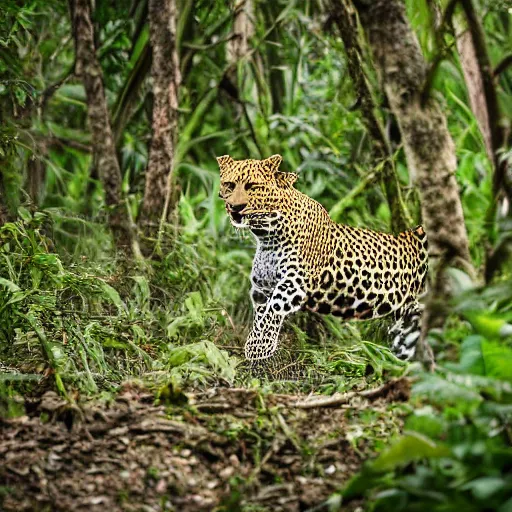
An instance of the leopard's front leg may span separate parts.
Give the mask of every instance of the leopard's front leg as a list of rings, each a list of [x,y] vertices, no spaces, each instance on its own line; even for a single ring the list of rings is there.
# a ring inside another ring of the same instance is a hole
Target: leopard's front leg
[[[253,325],[245,346],[245,357],[251,361],[260,361],[272,357],[278,348],[278,339],[282,324],[286,316],[299,310],[306,299],[305,282],[295,274],[282,279],[278,282],[269,299],[265,302],[265,294],[254,288],[252,292],[252,298],[255,311]]]

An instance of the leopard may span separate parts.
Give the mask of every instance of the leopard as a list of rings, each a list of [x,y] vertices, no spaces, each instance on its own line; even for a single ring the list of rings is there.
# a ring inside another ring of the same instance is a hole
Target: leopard
[[[298,174],[279,170],[283,157],[277,154],[263,160],[253,159],[236,160],[228,155],[217,157],[220,173],[219,197],[223,200],[231,224],[236,228],[251,231],[256,241],[256,250],[250,275],[253,312],[252,326],[244,346],[245,358],[252,362],[261,362],[273,357],[278,349],[280,332],[285,318],[298,311],[305,309],[324,315],[329,314],[347,321],[390,317],[392,321],[388,331],[391,343],[391,350],[398,359],[408,362],[414,358],[421,333],[421,318],[424,307],[420,299],[425,292],[428,269],[428,242],[426,233],[421,225],[396,235],[334,222],[325,208],[317,201],[295,188]]]

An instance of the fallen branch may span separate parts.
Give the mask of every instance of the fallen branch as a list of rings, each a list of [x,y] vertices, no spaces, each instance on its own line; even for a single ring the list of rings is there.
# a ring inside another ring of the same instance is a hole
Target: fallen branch
[[[293,406],[297,408],[306,409],[325,407],[331,407],[346,404],[356,397],[360,397],[372,400],[385,396],[398,384],[401,384],[404,380],[408,389],[409,382],[405,377],[401,377],[389,381],[378,387],[361,391],[354,391],[343,393],[336,393],[329,397],[318,398],[296,402]]]

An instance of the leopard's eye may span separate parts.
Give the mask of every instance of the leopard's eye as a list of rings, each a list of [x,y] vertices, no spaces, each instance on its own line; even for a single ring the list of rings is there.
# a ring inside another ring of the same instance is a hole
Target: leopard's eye
[[[246,183],[245,186],[245,190],[249,190],[253,188],[254,186],[255,188],[255,184],[253,183]]]
[[[228,193],[233,191],[235,187],[235,183],[231,182],[224,182],[226,183],[222,183],[222,188]]]

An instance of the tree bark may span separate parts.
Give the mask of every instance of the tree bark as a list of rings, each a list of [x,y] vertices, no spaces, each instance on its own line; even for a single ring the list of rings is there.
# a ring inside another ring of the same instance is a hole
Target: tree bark
[[[428,4],[436,23],[435,29],[438,36],[438,53],[437,62],[440,62],[443,56],[441,51],[446,25],[453,25],[455,34],[457,48],[466,86],[471,109],[475,117],[484,141],[485,149],[494,169],[493,182],[493,199],[487,213],[486,218],[490,226],[495,226],[498,205],[503,192],[508,199],[508,203],[512,203],[512,184],[508,178],[508,163],[500,154],[500,150],[506,146],[507,133],[499,105],[496,83],[500,65],[493,71],[487,48],[484,31],[472,0],[450,0],[441,19],[439,3],[435,0],[429,0]],[[505,260],[502,255],[510,253],[510,237],[505,236],[488,252],[485,267],[485,280],[489,282]],[[494,244],[498,236],[498,229],[491,229],[486,230],[488,243]],[[455,8],[458,4],[462,5],[460,11],[455,14]]]
[[[234,7],[233,35],[232,39],[228,42],[227,49],[227,57],[228,63],[232,63],[236,64],[240,59],[248,53],[249,49],[249,39],[254,35],[254,10],[252,0],[241,0]]]
[[[172,172],[176,149],[178,121],[178,93],[181,80],[176,42],[176,27],[177,11],[176,0],[149,0],[149,15],[150,37],[152,49],[152,59],[151,72],[153,87],[152,137],[150,145],[148,166],[146,172],[144,196],[141,215],[141,223],[147,228],[154,230],[162,216],[166,217],[173,208],[173,193]]]
[[[116,246],[125,251],[130,252],[132,239],[130,225],[126,209],[122,202],[122,178],[119,163],[117,159],[104,87],[102,70],[96,55],[96,51],[94,39],[94,29],[91,18],[92,11],[90,0],[70,0],[71,11],[75,42],[76,62],[76,74],[82,79],[86,93],[89,127],[92,135],[93,161],[104,189],[106,204],[109,208],[108,222],[114,236]]]
[[[457,167],[454,143],[449,133],[446,120],[438,103],[432,96],[425,97],[423,93],[427,72],[427,67],[417,39],[408,21],[403,0],[353,0],[371,48],[375,65],[391,108],[399,124],[409,171],[419,190],[423,224],[429,239],[429,254],[431,283],[429,297],[423,317],[421,338],[418,343],[417,357],[433,368],[434,362],[432,351],[426,342],[427,333],[431,327],[444,321],[447,309],[442,299],[450,295],[449,279],[445,269],[450,265],[460,267],[473,274],[469,251],[469,245],[455,172]]]
[[[3,170],[5,167],[5,160],[0,156],[0,227],[9,220],[9,212],[7,200],[5,192]]]
[[[27,174],[26,189],[32,203],[36,207],[40,205],[44,184],[46,173],[46,168],[43,161],[39,158],[33,155],[29,159],[27,165]]]
[[[380,119],[377,114],[372,88],[363,68],[363,53],[358,35],[356,14],[354,9],[347,0],[332,0],[332,16],[338,27],[345,48],[348,70],[353,83],[354,89],[358,95],[358,103],[361,109],[363,120],[371,139],[375,160],[383,165],[382,181],[391,213],[391,230],[398,233],[410,226],[408,216],[404,210],[400,187],[393,162],[391,149]]]
[[[471,108],[476,118],[485,142],[487,152],[494,167],[494,192],[497,197],[504,184],[504,177],[507,165],[506,161],[500,161],[499,151],[505,145],[505,131],[502,122],[497,93],[494,80],[493,71],[486,45],[484,31],[474,7],[472,0],[460,0],[464,17],[459,16],[456,25],[456,36],[457,46],[468,92]],[[512,192],[504,189],[511,201],[512,199]]]
[[[267,36],[268,44],[265,45],[266,57],[266,67],[269,78],[269,84],[272,103],[272,113],[283,113],[286,97],[286,90],[283,66],[283,59],[281,53],[281,46],[277,29],[275,27]],[[273,25],[278,17],[282,8],[280,4],[276,2],[268,2],[261,5],[264,15],[265,22],[269,27]]]
[[[391,108],[397,119],[402,134],[409,171],[417,182],[420,194],[423,223],[429,238],[431,261],[443,265],[455,262],[467,268],[471,266],[469,252],[469,246],[455,172],[457,166],[454,143],[448,131],[446,120],[437,102],[431,96],[423,105],[422,94],[427,68],[417,39],[408,22],[403,0],[355,0],[363,28],[368,38],[376,66]]]

